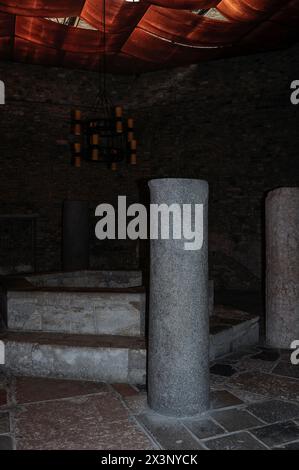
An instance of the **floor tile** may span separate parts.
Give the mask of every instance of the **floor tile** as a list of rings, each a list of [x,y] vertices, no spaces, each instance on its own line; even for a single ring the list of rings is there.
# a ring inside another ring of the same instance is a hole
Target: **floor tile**
[[[209,419],[194,419],[190,418],[190,419],[183,420],[184,425],[199,439],[202,439],[214,436],[225,433],[225,430],[214,422],[213,420]]]
[[[211,374],[219,375],[222,376],[226,377],[230,377],[236,373],[236,371],[231,365],[225,364],[217,363],[211,367],[210,370]]]
[[[223,408],[227,407],[236,406],[244,403],[243,402],[243,401],[238,398],[234,395],[226,390],[215,390],[210,393],[210,408],[213,409]]]
[[[0,435],[0,450],[13,450],[13,445],[12,438],[10,436]]]
[[[280,356],[282,361],[286,362],[290,362],[291,358],[291,354],[295,351],[294,350],[288,349],[280,349]]]
[[[247,358],[245,358],[238,362],[235,366],[238,371],[256,371],[268,373],[272,371],[273,367],[275,367],[275,363],[272,362],[259,359],[255,359],[251,357]]]
[[[5,434],[10,432],[10,424],[9,413],[0,412],[0,434]]]
[[[299,450],[299,441],[292,443],[284,445],[285,446],[275,447],[273,448],[276,450]]]
[[[256,440],[253,436],[246,432],[240,432],[217,438],[206,441],[204,441],[205,446],[212,450],[265,450],[268,448]]]
[[[253,414],[267,423],[273,423],[279,421],[285,421],[290,419],[299,417],[299,405],[279,400],[268,400],[260,403],[256,403],[249,406],[246,408]]]
[[[132,414],[140,414],[144,413],[148,410],[147,395],[148,394],[144,393],[140,392],[140,393],[134,396],[125,397],[125,402]]]
[[[249,349],[247,350],[240,350],[234,353],[228,355],[222,358],[220,362],[219,360],[218,362],[228,364],[234,364],[243,359],[250,356],[251,355],[255,352],[256,354],[256,351],[250,351]]]
[[[254,359],[267,361],[274,362],[280,359],[280,354],[278,350],[274,349],[264,349],[263,351],[251,357]]]
[[[251,403],[263,400],[267,397],[262,396],[264,395],[257,394],[251,391],[244,390],[239,388],[233,387],[230,385],[226,385],[227,389],[237,397],[245,403]]]
[[[254,372],[244,372],[230,378],[228,384],[234,387],[238,388],[262,395],[266,397],[286,399],[287,400],[299,400],[299,381],[294,379],[286,378],[260,372],[256,371]]]
[[[50,379],[44,378],[20,377],[16,379],[16,401],[20,404],[58,399],[103,392],[107,392],[108,388],[106,384],[86,381]]]
[[[213,412],[212,417],[229,432],[239,431],[263,425],[264,423],[258,419],[251,415],[251,414],[244,410],[232,409],[226,410]]]
[[[218,375],[210,374],[210,386],[211,390],[216,389],[222,389],[224,384],[227,382],[228,378],[223,376]]]
[[[146,427],[147,430],[164,450],[199,450],[203,448],[197,440],[193,438],[190,432],[187,431],[183,425],[176,420],[162,417],[161,416],[148,413],[138,416],[138,420],[141,425]]]
[[[130,418],[127,411],[118,399],[112,394],[106,393],[87,397],[77,397],[73,399],[24,405],[21,409],[17,410],[15,416],[17,449],[54,450],[132,450],[151,449],[155,448],[152,442],[140,429],[135,421]]]
[[[134,388],[131,385],[123,383],[115,383],[117,384],[112,384],[112,387],[123,397],[135,396],[139,394],[139,392]]]
[[[299,426],[292,421],[285,421],[287,422],[273,424],[265,426],[250,431],[256,436],[256,437],[270,447],[273,447],[278,445],[295,441],[299,439]]]
[[[299,368],[298,364],[297,366],[287,362],[280,362],[272,371],[273,374],[275,374],[287,377],[299,379]]]

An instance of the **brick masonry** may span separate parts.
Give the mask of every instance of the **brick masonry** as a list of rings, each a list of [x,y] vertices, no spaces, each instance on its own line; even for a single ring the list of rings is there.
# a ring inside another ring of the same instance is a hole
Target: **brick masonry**
[[[117,195],[128,195],[128,203],[147,200],[146,182],[149,178],[172,176],[203,178],[210,182],[210,278],[214,279],[216,288],[259,290],[261,286],[263,263],[263,209],[265,193],[274,187],[298,185],[298,116],[299,108],[290,104],[290,82],[299,78],[298,46],[289,50],[211,62],[189,67],[134,76],[113,76],[108,81],[113,100],[123,105],[136,120],[139,145],[139,167],[122,168],[115,174],[103,167],[86,164],[79,170],[70,166],[70,157],[68,141],[70,108],[77,107],[87,111],[94,101],[98,80],[97,74],[87,72],[0,62],[0,79],[6,83],[6,105],[0,107],[0,185],[1,189],[0,214],[37,214],[37,270],[59,270],[61,265],[61,215],[62,201],[67,198],[86,199],[90,202],[91,232],[91,266],[98,269],[136,268],[145,258],[146,248],[131,241],[97,242],[94,236],[94,209],[101,201],[116,205]],[[28,233],[14,248],[21,260],[27,249]],[[6,248],[0,245],[0,266],[6,263],[3,259]]]

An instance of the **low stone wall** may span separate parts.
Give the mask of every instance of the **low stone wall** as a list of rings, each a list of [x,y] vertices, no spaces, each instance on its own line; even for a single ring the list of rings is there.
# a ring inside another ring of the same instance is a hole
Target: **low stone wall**
[[[146,343],[143,338],[118,336],[70,335],[56,333],[7,331],[0,334],[0,340],[5,341],[6,361],[6,369],[18,375],[89,380],[143,384],[146,380],[146,368],[147,358]],[[210,320],[210,362],[222,356],[257,344],[259,339],[259,318],[242,312],[224,308],[217,308],[216,313]]]
[[[7,296],[7,316],[8,328],[13,330],[55,332],[75,334],[98,334],[136,336],[144,333],[145,300],[145,292],[93,292],[45,291],[33,290],[31,291],[8,291]]]
[[[102,347],[90,347],[62,346],[54,344],[42,344],[27,342],[18,342],[6,342],[6,368],[17,375],[44,377],[66,378],[70,379],[99,381],[143,384],[146,380],[146,351],[137,349]]]

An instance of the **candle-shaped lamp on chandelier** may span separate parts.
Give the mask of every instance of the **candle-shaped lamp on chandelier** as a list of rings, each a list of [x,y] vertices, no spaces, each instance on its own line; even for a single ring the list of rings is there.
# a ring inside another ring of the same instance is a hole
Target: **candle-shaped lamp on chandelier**
[[[99,134],[93,134],[91,138],[92,148],[92,160],[94,161],[98,161],[99,159],[99,148],[100,138]]]
[[[77,168],[81,166],[81,144],[77,142],[74,145],[74,166],[77,167]]]
[[[74,135],[79,136],[82,134],[82,114],[80,110],[75,110],[74,113]]]
[[[121,106],[117,106],[115,107],[116,125],[116,132],[118,133],[122,133],[123,131],[123,124],[122,120],[123,110]]]
[[[135,139],[130,142],[131,155],[130,153],[130,164],[132,165],[136,165],[137,163],[137,142]]]

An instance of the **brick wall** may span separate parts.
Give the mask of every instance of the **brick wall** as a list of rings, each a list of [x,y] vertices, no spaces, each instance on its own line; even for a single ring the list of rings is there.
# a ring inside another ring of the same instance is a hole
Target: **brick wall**
[[[103,167],[85,163],[79,170],[69,165],[69,113],[71,108],[88,109],[93,103],[97,87],[98,75],[87,72],[0,62],[0,79],[6,83],[6,106],[0,106],[0,184],[1,189],[0,214],[37,214],[37,270],[53,270],[61,268],[61,215],[62,201],[67,198],[86,199],[90,202],[91,220],[91,266],[101,268],[132,268],[137,266],[145,248],[131,241],[97,242],[93,234],[95,206],[101,202],[116,204],[118,195],[128,195],[128,203],[147,200],[146,182],[149,178],[171,176],[203,178],[210,182],[210,270],[218,288],[243,289],[260,289],[262,276],[263,205],[265,193],[274,187],[298,184],[298,118],[299,108],[290,104],[290,81],[299,78],[299,47],[284,51],[206,63],[186,68],[134,76],[114,76],[108,79],[113,100],[124,105],[129,113],[136,117],[140,162],[138,167],[121,168],[116,174]],[[14,248],[21,253],[26,248],[21,236],[20,243]]]

